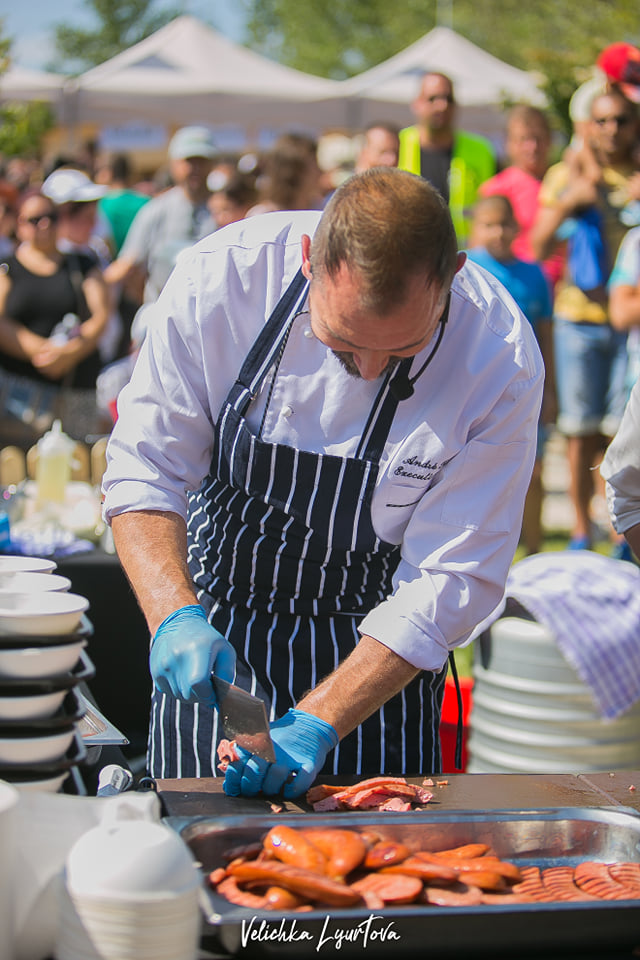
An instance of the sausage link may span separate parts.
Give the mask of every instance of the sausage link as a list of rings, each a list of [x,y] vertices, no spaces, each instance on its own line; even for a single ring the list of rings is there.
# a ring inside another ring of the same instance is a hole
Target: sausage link
[[[434,854],[423,851],[417,851],[414,856],[428,863],[443,863],[455,870],[458,875],[463,875],[470,872],[480,871],[497,873],[512,882],[518,882],[521,878],[521,871],[516,865],[492,856],[484,856],[467,859],[460,857],[445,857],[440,854]],[[464,879],[464,875],[459,878]]]
[[[449,858],[453,857],[458,858],[469,859],[483,856],[489,852],[490,848],[487,844],[481,843],[470,843],[457,847],[435,852],[434,855]]]
[[[380,868],[379,872],[383,874],[403,874],[418,877],[424,881],[436,880],[445,881],[455,881],[458,877],[456,870],[451,866],[443,861],[439,862],[428,862],[416,856],[410,856],[400,863],[386,867]]]
[[[361,864],[367,851],[367,847],[363,838],[355,831],[343,829],[317,828],[300,831],[302,835],[326,857],[325,873],[335,879],[343,879],[357,867]]]
[[[364,866],[369,869],[377,869],[399,863],[406,859],[410,854],[408,847],[401,843],[389,841],[379,841],[368,850],[364,859]]]
[[[279,825],[272,828],[267,834],[263,841],[264,850],[271,856],[284,863],[322,874],[326,872],[327,859],[317,846],[313,844],[299,831],[284,825]]]
[[[277,910],[281,911],[294,910],[301,906],[305,903],[305,898],[281,886],[273,885],[268,887],[265,894],[265,905],[266,909]]]
[[[351,906],[361,902],[360,896],[343,883],[305,869],[275,861],[264,861],[259,863],[239,862],[228,866],[228,872],[236,878],[238,882],[261,880],[268,886],[273,885],[281,886],[314,901],[335,906]]]
[[[266,908],[266,897],[241,889],[238,884],[238,880],[233,876],[226,876],[222,881],[218,883],[216,888],[218,893],[234,904],[247,907],[254,910],[261,910]]]

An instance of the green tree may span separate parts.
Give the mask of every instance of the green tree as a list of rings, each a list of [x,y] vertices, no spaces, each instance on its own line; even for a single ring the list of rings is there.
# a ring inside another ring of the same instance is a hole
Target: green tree
[[[48,104],[35,101],[27,103],[16,103],[7,101],[0,104],[0,156],[6,157],[17,156],[39,156],[41,143],[45,132],[53,126],[54,120]],[[4,21],[0,18],[0,77],[6,72],[11,63],[11,40],[4,36]]]
[[[181,11],[175,8],[167,8],[154,13],[151,9],[155,0],[85,0],[85,5],[95,15],[96,25],[93,29],[85,29],[61,23],[55,27],[55,41],[56,57],[50,68],[67,73],[74,71],[81,72],[105,61],[144,39],[179,15]]]
[[[578,84],[583,81],[602,47],[619,40],[640,44],[640,26],[636,0],[539,0],[526,6],[517,0],[442,0],[406,0],[401,4],[389,4],[387,0],[318,0],[313,4],[301,4],[296,0],[247,0],[249,14],[248,29],[254,49],[298,69],[337,79],[356,74],[392,56],[427,33],[439,22],[452,28],[488,52],[521,69],[538,71],[544,78],[542,85],[558,125],[568,130],[568,100]]]

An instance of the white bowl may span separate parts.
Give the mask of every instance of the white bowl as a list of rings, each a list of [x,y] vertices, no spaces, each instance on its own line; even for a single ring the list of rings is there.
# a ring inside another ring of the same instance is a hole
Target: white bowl
[[[11,574],[0,574],[0,596],[9,593],[36,593],[53,591],[58,592],[69,591],[72,582],[65,576],[42,571],[38,572],[19,571]]]
[[[10,737],[0,735],[0,764],[17,765],[27,767],[37,764],[60,760],[64,757],[74,739],[75,729],[72,727],[51,733],[23,734]]]
[[[80,652],[86,644],[86,640],[82,638],[72,642],[48,646],[0,648],[0,678],[44,679],[63,674],[72,669],[77,663],[80,656]],[[52,596],[66,596],[54,594]]]
[[[59,709],[68,691],[65,689],[33,695],[0,696],[0,721],[9,720],[35,720],[50,717]]]
[[[83,612],[89,608],[89,601],[79,594],[64,592],[47,591],[36,593],[4,594],[0,597],[0,635],[58,635],[72,633],[78,628]]]
[[[43,572],[50,573],[55,569],[57,565],[54,561],[42,558],[18,555],[4,555],[0,557],[0,575],[18,572]]]
[[[150,898],[184,894],[200,885],[201,880],[197,864],[186,844],[176,832],[162,824],[138,820],[127,821],[123,820],[97,826],[89,830],[78,839],[70,851],[66,863],[67,887],[70,893],[84,896],[113,897],[124,900],[137,897]]]

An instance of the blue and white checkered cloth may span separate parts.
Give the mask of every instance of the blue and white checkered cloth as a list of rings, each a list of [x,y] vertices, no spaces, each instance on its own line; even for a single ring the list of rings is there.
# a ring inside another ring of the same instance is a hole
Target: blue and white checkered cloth
[[[507,580],[505,598],[512,597],[553,635],[562,654],[589,690],[602,717],[611,720],[623,713],[640,698],[640,569],[633,563],[611,559],[590,551],[562,551],[535,554],[513,565]],[[485,629],[504,611],[504,603],[478,629]]]

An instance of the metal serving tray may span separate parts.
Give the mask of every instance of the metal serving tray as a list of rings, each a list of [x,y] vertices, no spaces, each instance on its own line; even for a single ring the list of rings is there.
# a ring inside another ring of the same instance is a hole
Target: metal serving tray
[[[256,912],[231,904],[208,887],[205,877],[212,869],[224,865],[223,853],[233,846],[258,841],[276,821],[295,827],[338,827],[358,830],[372,827],[413,847],[437,851],[470,842],[487,842],[499,857],[523,866],[575,865],[583,860],[640,862],[640,816],[631,809],[558,808],[542,810],[454,811],[417,811],[399,814],[349,813],[214,818],[166,817],[166,822],[180,833],[203,869],[201,899],[205,922],[205,942],[228,955],[256,958],[267,956],[311,957],[317,953],[388,958],[393,953],[439,957],[485,956],[526,957],[550,951],[584,957],[598,950],[640,947],[640,900],[571,902],[442,907],[417,905],[388,908],[372,913],[363,907],[344,909],[330,907],[299,913]]]

